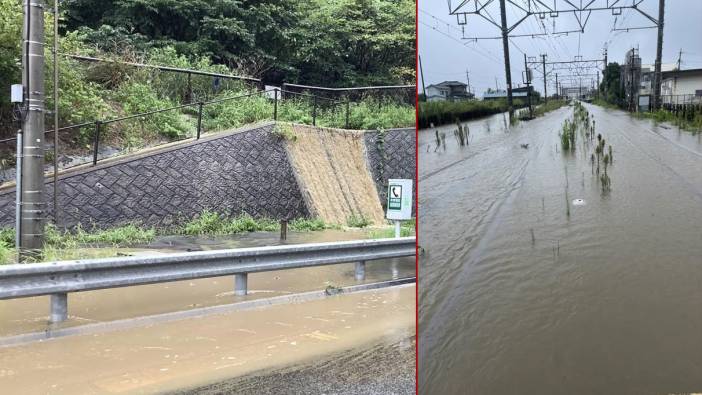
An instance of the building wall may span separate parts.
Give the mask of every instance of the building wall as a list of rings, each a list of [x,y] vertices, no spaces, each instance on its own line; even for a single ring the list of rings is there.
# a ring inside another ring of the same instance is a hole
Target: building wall
[[[437,88],[433,86],[429,86],[431,87],[427,87],[426,92],[427,97],[429,101],[435,101],[446,100],[448,92],[446,90],[442,90]]]

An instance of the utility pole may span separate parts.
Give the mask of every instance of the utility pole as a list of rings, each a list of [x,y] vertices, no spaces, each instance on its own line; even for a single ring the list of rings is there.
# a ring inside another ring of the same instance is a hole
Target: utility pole
[[[510,119],[511,120],[514,114],[512,91],[511,75],[510,66],[508,33],[505,0],[500,0],[501,26],[503,46],[507,91],[507,101]]]
[[[636,59],[637,55],[635,50],[633,47],[631,51],[632,55],[629,61],[630,74],[629,95],[629,111],[632,112],[634,111],[634,102],[635,84],[634,80],[635,76],[634,72],[635,72]],[[654,106],[655,104],[655,87],[654,89]],[[654,78],[655,80],[655,75]]]
[[[495,76],[495,80],[496,86],[495,84],[496,88],[496,91],[500,90],[499,89],[497,76],[496,78]]]
[[[471,93],[470,82],[469,71],[467,68],[466,73],[467,83],[468,89],[468,93]]]
[[[533,110],[531,100],[531,88],[530,90],[531,80],[530,71],[528,67],[526,54],[524,54],[524,62],[525,70],[524,75],[525,73],[524,81],[526,85],[527,89],[527,98],[530,116],[530,118],[533,118]]]
[[[546,54],[541,54],[542,60],[543,74],[544,94],[544,104],[547,104],[547,83],[546,66],[546,62],[545,64],[546,58]]]
[[[24,36],[23,49],[23,84],[25,92],[25,116],[23,122],[23,136],[21,158],[21,173],[16,176],[21,179],[21,186],[19,203],[21,216],[19,242],[20,259],[37,256],[43,246],[44,218],[45,212],[44,189],[44,84],[44,26],[43,3],[25,0],[23,31]]]
[[[560,98],[558,87],[558,75],[556,72],[555,76],[556,86],[556,99],[558,99]]]
[[[426,101],[426,93],[424,80],[423,69],[420,55],[418,55],[418,60],[420,68],[420,72],[422,85],[423,94]]]
[[[655,84],[653,91],[654,100],[653,101],[653,110],[658,109],[660,106],[661,78],[661,66],[662,50],[663,40],[664,16],[665,0],[659,0],[659,14],[657,24],[658,31],[656,55],[654,79]]]
[[[681,68],[681,61],[682,51],[682,47],[679,51],[679,55],[677,63],[677,70],[680,70]]]
[[[597,77],[596,94],[598,96],[596,96],[599,100],[599,88],[600,82],[599,71],[597,71]]]
[[[605,101],[607,98],[608,85],[607,81],[608,81],[606,73],[608,64],[607,61],[607,48],[605,48],[604,53],[604,68],[603,73],[604,87],[604,91]]]
[[[58,228],[59,225],[58,189],[58,150],[59,138],[58,134],[59,122],[59,108],[58,104],[59,80],[58,53],[58,31],[59,15],[58,0],[54,0],[53,12],[54,16],[53,23],[54,21],[53,59],[53,66],[54,70],[53,81],[54,119],[54,136],[53,159],[53,201],[54,223]]]

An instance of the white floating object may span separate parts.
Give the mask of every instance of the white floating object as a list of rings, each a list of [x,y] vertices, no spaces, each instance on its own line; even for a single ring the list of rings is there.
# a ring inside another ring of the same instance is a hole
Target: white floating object
[[[586,203],[584,199],[574,199],[572,202],[573,206],[582,206],[586,205]]]

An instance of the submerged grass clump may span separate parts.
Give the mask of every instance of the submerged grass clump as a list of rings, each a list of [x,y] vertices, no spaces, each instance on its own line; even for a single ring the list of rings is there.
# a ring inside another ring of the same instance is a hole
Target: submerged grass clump
[[[456,137],[460,146],[464,146],[468,145],[468,140],[470,132],[468,126],[466,125],[461,125],[459,121],[458,120],[456,121],[457,129],[453,132]]]

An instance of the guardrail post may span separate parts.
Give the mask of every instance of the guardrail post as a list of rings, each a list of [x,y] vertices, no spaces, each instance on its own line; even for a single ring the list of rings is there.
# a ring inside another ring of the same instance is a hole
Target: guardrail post
[[[347,98],[346,105],[345,124],[345,128],[348,129],[349,129],[350,125],[349,126],[350,112],[350,99]]]
[[[200,102],[198,104],[198,114],[197,133],[197,139],[199,140],[201,135],[202,123],[202,118],[203,104],[204,103]]]
[[[313,97],[313,126],[316,126],[317,106],[317,97],[315,94]]]
[[[93,165],[96,165],[98,160],[99,139],[100,137],[100,128],[101,122],[99,121],[95,121],[94,143],[93,154]]]
[[[280,235],[280,240],[283,241],[287,239],[287,229],[288,221],[286,220],[281,220],[280,223],[280,230],[281,228]]]
[[[277,121],[278,105],[278,88],[274,89],[274,111],[273,118],[274,116],[274,121]]]
[[[64,321],[67,319],[68,306],[67,293],[59,293],[51,295],[50,310],[50,323],[56,323]]]
[[[365,280],[366,262],[364,261],[360,261],[355,263],[355,278],[357,281],[361,281]]]
[[[248,275],[247,273],[243,273],[241,274],[235,274],[235,295],[239,296],[243,296],[247,295],[247,279]]]

